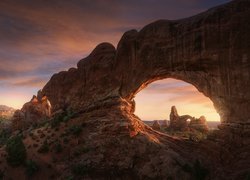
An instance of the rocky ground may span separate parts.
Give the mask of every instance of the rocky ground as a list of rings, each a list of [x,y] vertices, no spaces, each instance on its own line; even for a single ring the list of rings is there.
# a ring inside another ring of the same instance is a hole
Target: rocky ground
[[[55,117],[47,122],[44,122],[37,127],[33,127],[21,132],[15,132],[15,136],[20,135],[24,144],[27,156],[19,166],[13,167],[5,160],[9,158],[6,152],[6,144],[1,147],[1,159],[0,169],[4,178],[35,179],[242,179],[247,178],[249,171],[249,158],[248,153],[250,149],[248,141],[243,144],[229,143],[216,137],[221,137],[215,134],[210,135],[208,139],[197,142],[185,138],[173,137],[168,135],[154,130],[145,124],[134,115],[130,114],[128,109],[127,113],[121,114],[117,111],[117,107],[112,107],[112,113],[108,113],[104,108],[78,114],[70,112],[55,116]],[[119,108],[126,108],[126,102],[122,102],[122,104]]]

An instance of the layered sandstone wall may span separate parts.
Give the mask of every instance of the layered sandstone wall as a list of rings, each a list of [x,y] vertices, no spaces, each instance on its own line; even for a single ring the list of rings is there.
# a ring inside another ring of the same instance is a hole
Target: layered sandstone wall
[[[69,106],[76,110],[87,110],[95,107],[99,107],[103,104],[115,104],[119,98],[125,99],[132,104],[136,93],[155,80],[166,78],[174,78],[182,80],[192,84],[200,91],[212,100],[216,109],[220,115],[222,122],[226,124],[241,124],[245,125],[250,122],[250,115],[249,111],[250,103],[250,35],[250,25],[249,21],[250,13],[250,1],[246,0],[237,0],[192,17],[175,21],[161,20],[148,25],[140,31],[132,30],[125,33],[118,44],[117,49],[112,45],[108,43],[103,43],[97,46],[89,56],[79,62],[76,68],[72,68],[68,71],[61,72],[53,76],[43,89],[43,93],[47,95],[51,101],[54,110]]]

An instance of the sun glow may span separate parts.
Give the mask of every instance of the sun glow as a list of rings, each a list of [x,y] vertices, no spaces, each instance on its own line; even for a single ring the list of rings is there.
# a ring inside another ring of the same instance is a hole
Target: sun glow
[[[21,109],[24,103],[30,101],[31,98],[33,94],[35,94],[36,90],[30,89],[25,91],[18,88],[15,90],[18,92],[16,92],[13,90],[8,92],[4,91],[1,92],[0,103],[0,105],[6,105],[10,107],[12,107],[16,109]]]
[[[143,120],[152,120],[159,119],[157,120],[169,119],[169,117],[171,106],[176,105],[179,115],[183,115],[188,114],[197,118],[204,115],[208,121],[220,121],[220,117],[214,108],[212,101],[201,93],[192,85],[179,80],[171,79],[165,79],[152,83],[147,87],[138,93],[135,98],[136,104],[136,109],[135,114],[139,116]]]

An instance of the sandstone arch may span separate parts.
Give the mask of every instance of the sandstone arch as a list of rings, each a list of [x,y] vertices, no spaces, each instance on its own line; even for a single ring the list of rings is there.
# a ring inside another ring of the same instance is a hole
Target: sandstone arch
[[[249,111],[250,103],[250,32],[250,25],[249,21],[250,13],[250,2],[247,0],[237,0],[210,10],[193,17],[175,21],[161,20],[148,25],[138,32],[134,30],[129,31],[124,34],[116,48],[112,45],[108,43],[103,43],[97,46],[89,56],[82,60],[77,64],[77,68],[72,68],[68,71],[58,73],[53,76],[43,89],[43,93],[46,94],[51,101],[52,107],[56,110],[66,105],[70,106],[74,109],[83,111],[97,108],[105,104],[105,106],[119,106],[121,99],[127,101],[127,106],[133,106],[133,97],[138,91],[151,82],[159,79],[168,78],[172,78],[179,79],[194,85],[197,89],[212,100],[220,116],[224,126],[236,126],[240,128],[250,123],[250,115]],[[133,107],[129,110],[133,113]]]

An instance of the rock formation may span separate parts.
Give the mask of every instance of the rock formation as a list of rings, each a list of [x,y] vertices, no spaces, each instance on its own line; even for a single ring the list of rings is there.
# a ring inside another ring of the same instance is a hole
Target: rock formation
[[[185,115],[179,116],[177,110],[175,106],[173,106],[171,107],[170,118],[170,124],[169,128],[175,131],[180,131],[195,130],[203,132],[208,132],[208,127],[205,116],[202,116],[199,118],[198,119],[189,115]],[[189,118],[190,122],[187,121]]]
[[[166,78],[173,78],[182,80],[192,84],[202,93],[210,98],[219,114],[224,127],[231,127],[235,128],[239,124],[247,127],[250,120],[250,115],[248,111],[250,104],[250,93],[248,86],[250,82],[249,65],[250,60],[249,41],[249,36],[250,26],[248,22],[248,18],[250,14],[248,0],[238,0],[210,10],[193,17],[180,20],[168,21],[170,20],[161,20],[148,25],[139,31],[132,30],[125,33],[118,44],[117,48],[108,43],[103,43],[97,46],[89,56],[81,60],[75,68],[55,74],[41,91],[47,95],[51,102],[53,109],[57,110],[65,106],[69,106],[77,110],[87,110],[90,108],[95,108],[108,101],[112,104],[118,103],[117,99],[121,98],[126,99],[127,103],[132,103],[134,96],[148,84],[156,80]]]
[[[50,118],[51,114],[51,105],[46,95],[40,96],[39,94],[39,100],[37,96],[33,96],[31,100],[29,102],[25,103],[21,109],[22,110],[17,110],[14,114],[13,118],[12,119],[12,124],[13,130],[19,130],[24,129],[32,125],[36,125],[41,121],[47,119],[45,118]]]
[[[55,74],[41,91],[51,100],[52,112],[65,107],[69,107],[80,113],[94,113],[101,109],[106,109],[105,113],[114,118],[119,114],[126,117],[116,119],[122,126],[122,133],[126,132],[134,138],[143,131],[142,126],[137,126],[138,122],[134,118],[134,98],[137,93],[149,84],[154,81],[166,78],[173,78],[185,81],[195,86],[201,93],[210,98],[221,119],[220,130],[216,138],[221,144],[217,146],[213,144],[215,151],[205,145],[198,152],[204,152],[203,157],[214,159],[211,154],[219,159],[220,155],[216,156],[217,151],[224,156],[223,160],[229,159],[233,168],[236,161],[239,169],[250,168],[246,161],[248,156],[244,154],[247,148],[242,149],[242,144],[249,145],[250,130],[250,85],[250,25],[249,21],[250,13],[250,0],[236,0],[193,17],[177,20],[160,20],[146,26],[139,31],[135,30],[128,31],[123,35],[116,48],[108,43],[99,44],[89,56],[79,61],[77,67]],[[216,166],[219,170],[214,169],[213,173],[226,177],[228,172],[236,179],[244,176],[232,170],[223,171],[229,167],[224,167],[223,162],[219,162]],[[232,159],[230,155],[234,154],[231,140],[235,145],[239,159]],[[182,149],[174,149],[185,157],[185,144]],[[175,140],[169,139],[163,142],[167,144],[175,144]],[[222,147],[230,147],[225,150],[221,150]],[[109,119],[103,115],[102,119]],[[110,111],[113,107],[116,111]],[[230,153],[226,153],[230,148]],[[127,122],[119,122],[125,120]]]
[[[152,127],[154,130],[159,130],[157,131],[161,130],[161,126],[158,120],[154,120]]]
[[[169,124],[167,120],[162,120],[161,126],[164,128],[166,128],[170,125]]]
[[[89,56],[79,61],[77,67],[55,74],[45,86],[40,93],[38,97],[45,94],[51,102],[52,112],[69,107],[73,109],[80,117],[70,120],[79,126],[84,127],[83,134],[77,138],[74,136],[69,139],[64,139],[64,156],[57,156],[59,154],[51,154],[43,158],[36,154],[37,150],[32,145],[27,151],[33,153],[32,157],[37,158],[41,163],[40,175],[44,175],[45,170],[52,169],[59,179],[71,178],[72,168],[76,164],[76,171],[82,170],[86,179],[115,179],[119,177],[126,179],[196,179],[197,171],[204,170],[199,161],[210,170],[209,179],[246,179],[250,166],[250,140],[250,115],[249,111],[250,103],[250,25],[249,21],[250,13],[250,0],[237,0],[192,17],[175,21],[161,20],[148,25],[139,31],[132,30],[125,33],[118,44],[117,48],[108,43],[103,43],[97,46]],[[201,92],[210,98],[221,117],[222,125],[217,136],[213,140],[197,143],[192,143],[178,138],[174,138],[153,130],[142,123],[134,113],[135,105],[133,98],[138,92],[152,82],[164,78],[175,78],[191,83]],[[16,116],[22,118],[22,112],[26,118],[32,111],[39,116],[46,111],[37,110],[35,97],[33,102],[26,104]],[[70,121],[61,125],[59,131],[54,131],[53,142],[61,140],[63,134],[65,137],[66,126],[72,125]],[[3,165],[4,172],[10,176],[15,169]],[[35,143],[31,136],[23,141]],[[56,155],[57,164],[50,165]],[[45,179],[53,178],[48,174]],[[4,157],[3,153],[0,157]]]
[[[197,118],[192,118],[189,124],[189,128],[192,129],[193,129],[203,132],[208,132],[209,129],[207,124],[206,119],[204,116],[199,117],[201,118],[195,119]]]
[[[189,115],[187,115],[179,116],[177,110],[175,106],[173,106],[171,107],[170,118],[170,124],[169,128],[176,131],[183,131],[188,130],[188,124],[187,120],[193,118]]]

